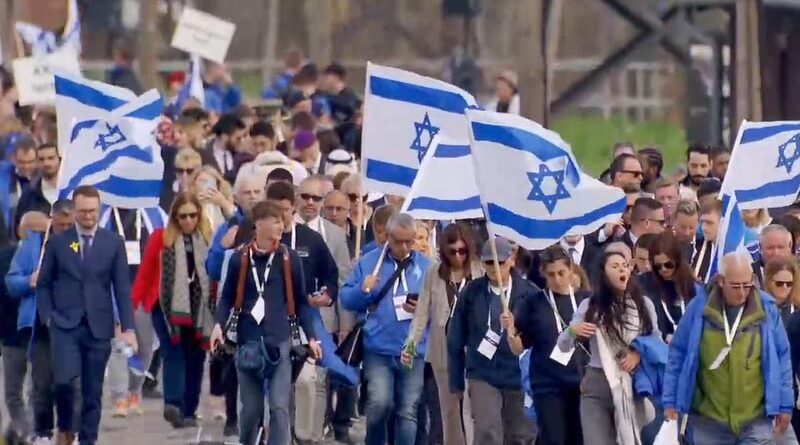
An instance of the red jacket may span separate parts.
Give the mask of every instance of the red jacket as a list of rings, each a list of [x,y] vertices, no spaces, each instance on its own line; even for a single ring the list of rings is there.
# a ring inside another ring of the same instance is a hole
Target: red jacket
[[[133,307],[135,311],[141,304],[145,312],[151,312],[154,306],[158,301],[160,290],[161,264],[161,253],[164,247],[163,233],[163,229],[157,229],[150,236],[147,243],[142,261],[135,278],[131,291]]]

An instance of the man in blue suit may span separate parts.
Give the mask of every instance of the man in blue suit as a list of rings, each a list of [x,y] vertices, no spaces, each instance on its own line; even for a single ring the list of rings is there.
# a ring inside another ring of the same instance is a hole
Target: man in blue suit
[[[122,332],[120,337],[135,351],[137,347],[134,326],[126,253],[122,239],[116,234],[97,226],[101,199],[98,192],[93,186],[78,186],[73,193],[74,209],[77,223],[74,228],[53,237],[47,246],[37,285],[37,306],[41,320],[50,328],[54,370],[54,390],[58,411],[73,414],[68,408],[74,405],[73,381],[80,376],[82,407],[79,440],[80,445],[94,445],[97,440],[101,411],[101,402],[104,373],[110,353],[110,341],[114,334],[114,304],[116,304]],[[71,431],[72,421],[71,415],[58,418],[59,433],[57,443],[72,443],[75,434]]]

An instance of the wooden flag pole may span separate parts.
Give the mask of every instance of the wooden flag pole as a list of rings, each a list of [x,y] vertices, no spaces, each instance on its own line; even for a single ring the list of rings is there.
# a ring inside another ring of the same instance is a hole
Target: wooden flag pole
[[[50,217],[44,236],[43,241],[38,260],[37,264],[36,273],[40,270],[42,264],[46,249],[48,241],[49,241],[52,224],[53,213],[51,204]],[[66,153],[62,156],[60,156],[59,167],[56,178],[56,188],[58,189],[63,170],[65,163],[66,157]],[[60,151],[61,151],[60,147],[57,147],[57,151],[61,154]],[[56,203],[59,199],[57,196]]]
[[[356,260],[360,259],[361,253],[362,233],[364,220],[364,211],[363,198],[359,192],[357,206],[358,210],[358,214],[357,223],[358,225],[356,233],[355,256]]]

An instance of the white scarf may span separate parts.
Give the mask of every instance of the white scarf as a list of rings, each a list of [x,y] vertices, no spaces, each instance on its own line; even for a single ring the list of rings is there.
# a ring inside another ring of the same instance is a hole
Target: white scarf
[[[616,356],[616,348],[612,349],[614,345],[608,340],[612,337],[601,327],[596,334],[597,344],[603,370],[612,393],[614,406],[614,417],[617,434],[617,445],[641,445],[640,431],[644,424],[640,422],[641,416],[637,415],[637,407],[635,402],[631,375],[620,368]],[[639,335],[639,329],[635,330],[626,329],[627,326],[639,326],[639,315],[635,307],[626,304],[625,325],[621,328],[622,337],[628,344]]]

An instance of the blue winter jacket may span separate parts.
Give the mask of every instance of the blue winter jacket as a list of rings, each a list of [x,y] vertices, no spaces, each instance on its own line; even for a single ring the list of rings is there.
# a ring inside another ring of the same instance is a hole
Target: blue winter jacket
[[[659,403],[662,394],[664,373],[668,359],[668,347],[660,337],[655,335],[648,335],[635,338],[631,345],[639,353],[641,358],[639,366],[633,376],[633,384],[635,393],[640,396],[651,397],[655,403]]]
[[[378,285],[368,294],[362,291],[364,278],[372,274],[381,252],[380,248],[376,249],[363,256],[350,272],[339,294],[339,299],[345,309],[365,314],[370,306],[377,303],[377,309],[369,311],[363,331],[365,352],[398,357],[404,348],[411,320],[397,321],[393,301],[393,285],[380,301],[376,301],[378,293],[396,269],[396,263],[388,252],[378,272],[379,280]],[[416,252],[412,252],[412,263],[404,272],[409,289],[404,290],[402,284],[398,286],[398,294],[421,293],[425,273],[431,264],[429,259]],[[428,332],[427,328],[416,348],[418,357],[425,357]]]
[[[219,226],[213,236],[211,245],[209,249],[205,264],[207,273],[210,279],[216,281],[221,281],[223,268],[223,264],[225,260],[226,250],[221,244],[223,238],[231,226],[227,223]],[[235,217],[240,225],[244,221],[245,217],[242,211],[237,206]]]
[[[696,387],[700,345],[704,324],[703,312],[707,302],[707,292],[701,287],[696,285],[696,295],[688,305],[669,346],[669,357],[665,374],[662,401],[665,409],[674,409],[682,414],[689,413]],[[786,332],[782,324],[779,311],[773,298],[764,292],[758,291],[766,318],[761,324],[760,331],[762,343],[761,360],[765,394],[765,415],[774,416],[783,413],[791,413],[794,406],[790,349]]]
[[[231,112],[242,103],[242,94],[240,88],[234,84],[227,86],[220,84],[205,84],[204,89],[205,103],[204,103],[206,111],[212,111],[221,114],[225,114]]]
[[[26,236],[19,244],[14,256],[9,270],[5,278],[5,282],[10,296],[21,300],[17,322],[17,330],[33,327],[36,316],[36,307],[35,288],[31,287],[29,283],[30,277],[37,268],[42,242],[42,233],[27,231]]]

